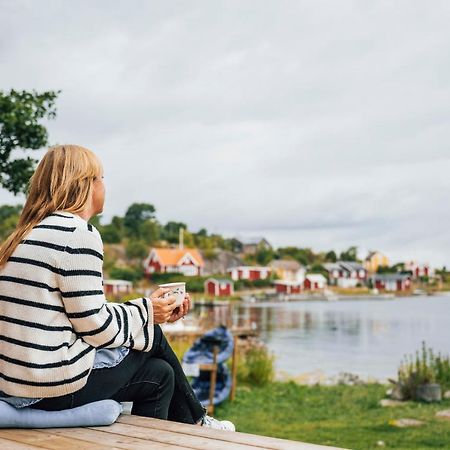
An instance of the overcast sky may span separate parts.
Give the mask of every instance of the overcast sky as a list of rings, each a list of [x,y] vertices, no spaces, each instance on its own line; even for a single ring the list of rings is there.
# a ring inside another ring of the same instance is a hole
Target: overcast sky
[[[318,251],[358,246],[362,257],[368,249],[380,249],[395,262],[410,259],[450,266],[450,147],[450,68],[449,45],[450,1],[260,1],[78,1],[0,1],[0,89],[60,89],[57,119],[49,124],[50,143],[76,143],[94,150],[104,162],[107,197],[102,222],[108,222],[113,215],[123,215],[132,202],[154,203],[159,220],[185,221],[193,232],[202,227],[227,236],[265,236],[275,247],[287,245],[308,246]],[[0,188],[0,204],[24,201]],[[39,159],[44,152],[27,152]]]

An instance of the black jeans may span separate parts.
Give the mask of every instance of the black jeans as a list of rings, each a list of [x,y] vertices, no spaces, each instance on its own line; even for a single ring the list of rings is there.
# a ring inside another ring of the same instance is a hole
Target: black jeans
[[[119,364],[113,367],[92,370],[84,387],[73,393],[58,397],[45,398],[29,407],[36,409],[41,409],[49,411],[66,409],[83,405],[95,401],[106,399],[113,399],[120,402],[125,401],[133,402],[132,414],[192,424],[197,422],[206,414],[206,409],[198,400],[189,383],[177,358],[166,339],[159,325],[154,325],[154,339],[151,351],[147,352],[131,350]]]

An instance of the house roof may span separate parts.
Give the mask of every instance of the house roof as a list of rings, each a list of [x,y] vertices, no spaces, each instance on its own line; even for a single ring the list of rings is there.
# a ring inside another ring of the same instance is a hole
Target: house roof
[[[334,270],[340,270],[341,268],[339,264],[337,263],[324,263],[323,266],[326,270],[330,272]]]
[[[211,282],[209,281],[220,283],[234,284],[232,280],[227,279],[215,278],[209,278],[204,282]]]
[[[266,271],[270,271],[271,269],[270,267],[264,266],[235,266],[227,268],[227,272],[234,270],[253,270]]]
[[[311,281],[316,282],[325,282],[327,281],[323,274],[307,274],[306,277],[308,279]]]
[[[117,279],[104,279],[103,282],[104,284],[113,285],[127,285],[132,286],[132,282],[127,280]]]
[[[285,280],[276,280],[272,283],[276,284],[290,286],[299,286],[303,285],[303,281]]]
[[[377,281],[397,281],[401,280],[402,281],[410,278],[410,275],[406,274],[402,274],[398,273],[398,274],[393,273],[390,273],[386,274],[375,274],[373,278]]]
[[[156,254],[160,263],[164,266],[176,266],[184,256],[188,253],[197,262],[198,266],[203,267],[204,263],[203,259],[200,253],[197,249],[191,248],[182,248],[184,249],[176,248],[153,248],[153,250]]]
[[[268,241],[263,237],[252,237],[250,238],[240,239],[240,242],[244,245],[257,245],[264,241],[265,242],[270,245]]]
[[[338,264],[345,269],[351,271],[365,270],[364,268],[360,263],[351,261],[337,261],[337,265]]]
[[[284,259],[281,259],[277,260],[272,260],[269,264],[270,267],[278,269],[291,270],[296,271],[300,269],[302,267],[300,263],[295,260]]]

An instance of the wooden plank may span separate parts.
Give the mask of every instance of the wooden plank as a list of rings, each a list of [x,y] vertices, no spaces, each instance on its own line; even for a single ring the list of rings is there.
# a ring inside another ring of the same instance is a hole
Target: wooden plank
[[[120,449],[139,450],[162,450],[166,449],[175,450],[190,450],[189,447],[172,445],[139,438],[130,435],[126,436],[114,433],[111,428],[113,425],[105,427],[101,427],[101,431],[88,428],[62,428],[48,429],[51,433],[60,435],[73,437],[79,439],[91,442],[101,442],[110,448],[113,446]]]
[[[235,397],[237,378],[237,369],[238,347],[238,338],[235,334],[233,337],[234,344],[233,348],[232,361],[232,382],[230,396],[230,401],[234,401]]]
[[[132,415],[121,415],[116,423],[129,424],[152,429],[172,431],[178,433],[212,438],[221,441],[232,442],[238,444],[244,444],[262,448],[272,449],[289,450],[342,450],[335,447],[325,446],[300,442],[239,432],[233,432],[220,430],[216,430],[195,425],[186,424],[164,420]]]
[[[38,447],[31,445],[13,441],[5,439],[0,437],[0,448],[3,450],[34,450],[38,449],[42,450],[42,447]]]
[[[66,450],[107,450],[113,448],[109,445],[103,445],[100,439],[96,442],[87,440],[80,440],[74,437],[72,432],[68,432],[66,436],[63,436],[53,433],[47,429],[22,429],[6,429],[0,430],[0,436],[12,440],[22,443],[36,446],[40,448],[59,450],[63,448]],[[68,430],[73,430],[73,428],[69,428]]]
[[[183,446],[199,450],[223,450],[225,444],[227,449],[234,450],[254,450],[253,446],[243,444],[226,442],[226,445],[223,440],[219,441],[207,436],[200,436],[169,431],[159,428],[160,429],[149,428],[121,423],[116,422],[108,428],[108,433],[113,433],[125,436],[132,436],[154,442],[169,444],[177,446]],[[89,427],[92,429],[102,431],[97,427]]]

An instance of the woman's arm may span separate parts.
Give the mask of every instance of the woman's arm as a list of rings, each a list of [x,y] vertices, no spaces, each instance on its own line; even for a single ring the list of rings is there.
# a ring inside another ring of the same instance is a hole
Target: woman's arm
[[[66,313],[77,335],[93,347],[102,348],[113,348],[121,346],[125,346],[144,351],[150,351],[153,341],[153,309],[152,300],[145,298],[138,298],[121,304],[108,302],[104,296],[102,271],[103,261],[103,244],[99,232],[93,227],[92,231],[77,228],[70,237],[60,264],[58,278],[58,285]]]

